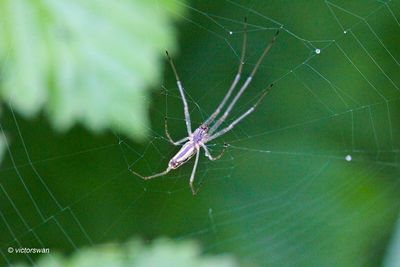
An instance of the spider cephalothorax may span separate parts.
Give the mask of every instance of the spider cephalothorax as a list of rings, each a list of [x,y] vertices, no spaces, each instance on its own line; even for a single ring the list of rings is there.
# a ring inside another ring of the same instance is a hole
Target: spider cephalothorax
[[[170,160],[167,168],[165,171],[149,176],[143,176],[131,170],[134,174],[139,176],[144,179],[150,179],[165,175],[173,169],[176,169],[196,155],[194,164],[189,184],[194,195],[198,191],[194,189],[193,183],[198,162],[200,149],[203,148],[207,157],[211,160],[216,160],[220,158],[228,145],[225,144],[221,153],[215,157],[211,155],[206,145],[208,142],[217,138],[231,130],[237,124],[254,111],[256,107],[271,89],[272,84],[265,89],[255,104],[226,127],[222,129],[218,129],[226,119],[230,113],[235,104],[251,82],[263,59],[274,43],[279,30],[278,30],[264,50],[254,67],[251,73],[240,88],[225,110],[222,116],[216,120],[228,100],[239,82],[241,75],[245,56],[247,35],[247,23],[245,18],[245,25],[241,56],[238,71],[228,91],[216,109],[207,120],[203,123],[193,132],[192,131],[188,104],[185,95],[183,86],[180,80],[173,62],[167,53],[168,58],[175,76],[178,88],[183,102],[185,119],[188,136],[177,141],[173,141],[168,131],[167,124],[167,118],[165,118],[165,130],[168,140],[174,145],[183,145],[176,155]],[[211,128],[207,127],[212,124]]]
[[[192,138],[191,138],[195,145],[200,145],[206,142],[208,135],[208,127],[204,124],[203,124],[193,132]]]

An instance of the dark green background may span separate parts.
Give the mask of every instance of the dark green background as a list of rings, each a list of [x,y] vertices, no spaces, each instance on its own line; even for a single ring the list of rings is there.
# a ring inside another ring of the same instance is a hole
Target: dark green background
[[[191,162],[164,178],[146,182],[128,173],[129,167],[146,174],[163,170],[177,149],[166,141],[163,128],[164,116],[169,118],[171,134],[177,139],[185,136],[182,107],[171,70],[167,66],[164,81],[147,101],[151,101],[152,136],[141,145],[113,132],[95,135],[79,127],[62,134],[53,131],[44,116],[28,121],[13,113],[6,103],[1,119],[10,143],[10,150],[1,166],[0,215],[0,243],[3,254],[8,246],[45,247],[66,252],[95,243],[124,240],[136,235],[148,240],[161,236],[196,239],[202,243],[205,252],[214,253],[227,252],[236,254],[242,261],[265,266],[376,266],[381,264],[398,216],[399,199],[400,92],[399,52],[400,27],[389,11],[400,17],[398,0],[388,2],[389,10],[382,1],[192,1],[187,4],[188,12],[179,24],[179,54],[173,56],[189,97],[193,126],[198,125],[216,106],[224,94],[236,72],[240,50],[243,17],[247,15],[249,23],[248,55],[244,70],[247,75],[276,28],[284,26],[276,44],[266,58],[252,84],[235,109],[233,118],[245,111],[268,84],[275,81],[275,88],[254,113],[230,133],[215,141],[211,151],[218,153],[225,141],[233,145],[219,162],[210,162],[202,155],[195,181],[204,183],[198,195],[193,198],[188,186]],[[20,256],[7,255],[9,262],[28,258]],[[37,204],[43,216],[38,213],[24,185]],[[329,7],[346,30],[345,35]],[[44,184],[50,189],[59,204],[50,196]],[[353,155],[351,163],[344,160],[347,154]],[[321,48],[321,53],[316,56],[314,48]],[[234,32],[231,36],[223,27]]]

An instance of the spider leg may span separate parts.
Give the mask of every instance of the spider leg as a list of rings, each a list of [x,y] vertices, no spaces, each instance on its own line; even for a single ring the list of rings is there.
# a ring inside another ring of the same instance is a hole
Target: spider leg
[[[263,59],[275,42],[276,38],[279,33],[279,29],[273,37],[264,50],[262,54],[258,60],[251,73],[234,98],[227,108],[224,113],[211,128],[209,132],[211,134],[215,132],[218,128],[225,120],[230,113],[230,112],[240,97],[247,88],[251,82]]]
[[[261,96],[253,106],[235,120],[228,126],[225,128],[210,136],[207,140],[208,141],[210,141],[228,132],[229,131],[237,124],[249,115],[255,110],[258,105],[271,90],[273,86],[273,84],[272,84],[266,89],[265,89]]]
[[[218,156],[214,157],[211,154],[208,149],[206,145],[203,144],[201,145],[204,150],[205,150],[205,155],[210,159],[208,160],[214,161],[220,159],[224,153],[226,149],[229,145],[228,144],[224,144],[224,147],[222,151]]]
[[[186,125],[187,129],[188,135],[191,135],[192,134],[191,125],[191,121],[189,112],[189,108],[187,102],[184,92],[184,89],[180,80],[174,64],[171,57],[169,55],[167,51],[166,50],[166,54],[167,56],[174,73],[179,91],[181,96],[184,108],[184,112]]]
[[[242,47],[240,60],[239,64],[238,71],[228,91],[221,102],[217,108],[213,113],[205,122],[206,126],[213,122],[218,115],[221,111],[224,106],[231,95],[236,86],[240,79],[244,63],[245,54],[246,50],[247,38],[247,19],[245,16],[244,21],[244,31]]]
[[[190,178],[189,184],[192,191],[193,195],[196,195],[198,191],[199,187],[196,191],[194,188],[193,182],[194,180],[197,167],[199,159],[200,151],[199,149],[196,154],[196,156],[192,172]]]
[[[186,137],[181,139],[177,141],[174,141],[171,137],[169,133],[168,128],[167,117],[165,117],[165,133],[169,142],[174,145],[177,146],[181,144],[189,139],[189,137]]]
[[[144,176],[136,172],[131,169],[130,170],[133,174],[145,180],[147,180],[162,176],[166,175],[168,173],[172,170],[169,166],[165,171],[152,175],[148,176]]]

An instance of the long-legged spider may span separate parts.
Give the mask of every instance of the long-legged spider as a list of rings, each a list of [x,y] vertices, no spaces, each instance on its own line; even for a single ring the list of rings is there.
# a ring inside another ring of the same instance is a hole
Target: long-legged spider
[[[173,62],[167,51],[166,53],[172,69],[174,73],[183,104],[186,125],[188,136],[177,141],[173,141],[168,131],[167,118],[165,118],[165,132],[168,139],[175,146],[183,145],[176,155],[170,160],[167,169],[162,172],[148,176],[144,176],[132,170],[132,173],[146,180],[162,176],[177,168],[189,160],[196,155],[194,164],[190,178],[189,184],[194,196],[198,192],[194,188],[193,183],[200,153],[200,148],[204,149],[206,157],[213,161],[219,159],[223,154],[228,145],[226,143],[221,153],[215,157],[211,155],[206,145],[206,143],[217,138],[231,130],[236,125],[255,110],[257,106],[271,89],[273,84],[269,85],[263,92],[255,104],[226,127],[218,131],[218,129],[228,116],[236,103],[251,82],[263,59],[273,45],[279,32],[279,29],[267,45],[255,65],[251,73],[245,81],[221,117],[214,123],[215,120],[230,97],[240,79],[244,62],[247,39],[247,22],[245,18],[244,27],[244,31],[241,55],[238,71],[228,91],[219,105],[209,118],[205,121],[193,132],[192,131],[189,110],[183,87]]]

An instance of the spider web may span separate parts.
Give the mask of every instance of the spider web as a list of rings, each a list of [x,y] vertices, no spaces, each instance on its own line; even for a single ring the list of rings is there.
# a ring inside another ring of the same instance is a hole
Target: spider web
[[[277,29],[281,28],[281,33],[246,92],[225,125],[244,112],[256,101],[261,91],[273,82],[275,87],[253,114],[227,134],[208,145],[213,155],[220,152],[225,142],[231,144],[223,158],[212,163],[202,155],[195,179],[198,186],[202,184],[198,196],[192,197],[187,183],[193,166],[188,163],[164,177],[147,182],[131,175],[128,170],[132,168],[146,175],[163,171],[178,148],[169,144],[164,134],[164,117],[168,118],[170,133],[176,139],[186,136],[181,99],[171,71],[167,68],[161,89],[146,100],[152,103],[152,136],[143,144],[135,143],[115,133],[93,136],[78,127],[65,135],[54,134],[42,117],[29,122],[20,118],[9,104],[2,115],[1,131],[8,136],[6,158],[1,168],[0,195],[1,265],[21,260],[34,263],[35,254],[8,254],[7,247],[48,247],[52,250],[73,251],[83,246],[123,239],[136,234],[149,239],[162,235],[183,239],[190,238],[201,241],[205,253],[231,252],[244,262],[267,266],[376,266],[382,263],[398,217],[399,163],[400,106],[399,1],[320,1],[305,3],[290,3],[228,0],[215,5],[201,1],[184,4],[189,12],[183,17],[180,31],[181,51],[174,59],[188,98],[193,129],[211,114],[225,93],[237,70],[243,32],[243,17],[248,16],[248,44],[244,76],[250,72],[262,50]]]

